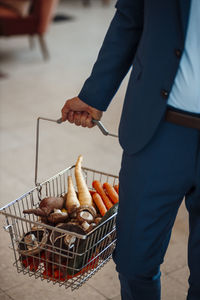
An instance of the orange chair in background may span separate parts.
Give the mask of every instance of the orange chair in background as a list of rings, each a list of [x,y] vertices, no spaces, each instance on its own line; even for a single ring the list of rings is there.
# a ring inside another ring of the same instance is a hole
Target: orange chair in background
[[[38,38],[43,56],[44,60],[49,58],[49,53],[46,42],[44,36],[52,19],[55,9],[59,0],[4,0],[0,0],[0,36],[9,36],[28,35],[30,40],[30,45],[32,49],[33,45],[33,37],[36,35]],[[29,9],[26,12],[22,9],[24,4],[25,10]]]

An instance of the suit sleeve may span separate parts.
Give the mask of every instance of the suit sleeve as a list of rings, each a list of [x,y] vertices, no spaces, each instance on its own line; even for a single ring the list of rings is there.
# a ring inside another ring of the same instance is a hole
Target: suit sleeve
[[[103,111],[105,111],[119,87],[122,81],[132,64],[142,32],[143,26],[143,0],[118,0],[116,6],[116,12],[109,27],[96,61],[94,65],[90,76],[84,84],[78,96],[83,101],[89,105]]]

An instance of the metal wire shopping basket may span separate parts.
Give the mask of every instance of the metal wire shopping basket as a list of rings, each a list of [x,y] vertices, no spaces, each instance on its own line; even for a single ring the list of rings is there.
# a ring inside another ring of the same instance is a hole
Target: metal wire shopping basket
[[[4,215],[6,223],[5,229],[9,232],[14,256],[14,265],[17,269],[18,273],[22,272],[37,279],[46,280],[67,288],[74,290],[78,288],[104,265],[111,257],[115,247],[116,237],[116,231],[115,224],[117,211],[113,213],[104,221],[87,234],[82,234],[66,231],[63,226],[55,227],[41,223],[39,217],[32,215],[27,215],[23,214],[24,210],[38,207],[41,199],[48,197],[60,197],[67,193],[67,179],[70,174],[74,178],[74,166],[69,167],[42,183],[37,183],[38,156],[39,140],[39,122],[41,119],[60,123],[60,120],[53,120],[39,117],[37,123],[36,155],[35,176],[35,187],[17,199],[0,209],[0,213]],[[118,184],[118,177],[110,174],[105,173],[84,167],[83,170],[87,185],[92,190],[92,183],[95,179],[101,182],[107,182],[113,185]],[[27,233],[34,234],[39,243],[34,251],[23,251],[24,240]],[[72,241],[69,248],[65,249],[62,237],[70,237]],[[96,123],[105,135],[113,135],[108,133],[101,123]]]

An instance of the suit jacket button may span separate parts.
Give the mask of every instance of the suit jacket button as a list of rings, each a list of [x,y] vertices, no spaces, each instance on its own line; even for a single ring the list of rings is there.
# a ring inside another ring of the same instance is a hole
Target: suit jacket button
[[[169,95],[168,91],[167,91],[163,89],[161,92],[162,97],[165,99],[167,99]]]
[[[175,49],[175,54],[177,58],[181,58],[182,51],[179,49]]]

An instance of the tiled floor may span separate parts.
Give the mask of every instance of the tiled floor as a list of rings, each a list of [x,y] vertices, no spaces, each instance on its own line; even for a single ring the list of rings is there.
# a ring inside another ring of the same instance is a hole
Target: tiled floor
[[[84,80],[88,76],[109,23],[114,11],[114,2],[108,7],[103,7],[100,1],[94,1],[90,7],[83,8],[82,3],[78,1],[64,1],[59,7],[58,12],[75,16],[74,21],[54,23],[48,35],[47,40],[51,55],[51,59],[48,63],[42,60],[38,45],[34,50],[29,51],[27,38],[17,38],[1,39],[0,45],[1,71],[7,74],[7,78],[0,80],[0,123],[1,127],[0,146],[0,206],[5,205],[31,188],[34,184],[35,134],[36,119],[39,115],[58,119],[60,115],[60,110],[66,99],[72,97],[78,93]],[[39,174],[40,181],[53,175],[58,171],[75,162],[78,154],[82,153],[84,157],[84,165],[117,175],[120,165],[121,149],[116,139],[102,136],[97,127],[91,130],[78,128],[68,124],[57,125],[43,122],[41,130],[41,140]],[[107,299],[120,300],[119,284],[115,270],[114,263],[110,262],[83,286],[80,290],[73,292],[18,274],[13,266],[13,253],[8,247],[10,243],[9,236],[2,228],[4,219],[0,217],[1,224],[0,235],[0,300],[14,299],[32,300],[37,298],[41,300],[52,299],[102,300]],[[163,300],[184,300],[186,296],[188,270],[186,266],[187,216],[184,206],[182,206],[178,216],[163,268]],[[124,94],[127,82],[127,77],[103,118],[103,122],[111,132],[117,132]]]

